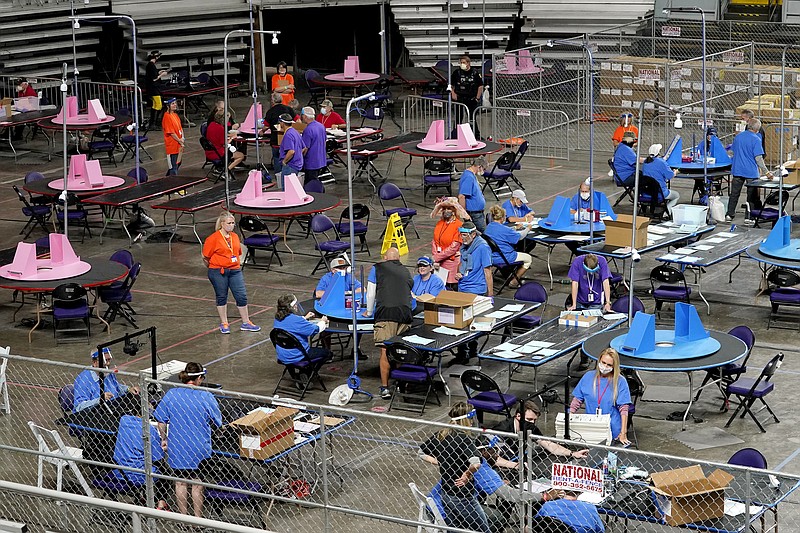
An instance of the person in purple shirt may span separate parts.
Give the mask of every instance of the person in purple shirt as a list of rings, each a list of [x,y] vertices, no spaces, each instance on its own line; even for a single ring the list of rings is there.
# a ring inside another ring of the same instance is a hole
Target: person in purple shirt
[[[325,127],[320,123],[315,120],[315,110],[311,107],[305,107],[302,109],[301,120],[306,126],[302,134],[302,139],[305,146],[303,150],[305,177],[305,183],[318,178],[320,171],[327,165],[326,142],[327,139]]]
[[[284,177],[290,174],[298,174],[304,167],[303,149],[305,148],[301,135],[297,130],[292,127],[293,119],[291,115],[287,114],[282,114],[279,119],[280,121],[280,128],[284,135],[280,145],[279,157],[282,163],[281,179],[278,187],[282,187]]]
[[[602,307],[605,312],[611,312],[610,289],[610,273],[606,258],[589,253],[575,258],[572,263],[567,276],[572,282],[571,295],[573,300],[567,310],[595,308]]]

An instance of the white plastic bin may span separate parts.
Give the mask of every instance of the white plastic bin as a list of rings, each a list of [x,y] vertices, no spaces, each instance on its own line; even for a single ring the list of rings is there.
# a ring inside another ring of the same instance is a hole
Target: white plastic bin
[[[680,225],[684,224],[701,226],[706,224],[708,207],[706,206],[691,205],[687,204],[681,204],[674,207],[672,211],[673,219],[673,223]]]

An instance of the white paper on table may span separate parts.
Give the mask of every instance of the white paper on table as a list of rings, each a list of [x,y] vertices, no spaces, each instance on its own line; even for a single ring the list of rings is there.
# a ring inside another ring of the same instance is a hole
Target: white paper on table
[[[577,498],[578,501],[586,502],[595,505],[599,505],[603,500],[603,494],[595,492],[582,492]]]
[[[603,311],[600,309],[585,309],[578,312],[584,316],[590,316],[588,317],[596,316],[598,317],[603,315]]]
[[[508,342],[505,342],[495,347],[495,350],[502,351],[513,351],[520,347],[519,346],[519,345]]]
[[[455,324],[455,309],[452,308],[440,307],[437,314],[437,319],[438,323],[443,324]]]
[[[449,270],[445,268],[440,266],[439,270],[434,270],[434,274],[438,277],[446,284],[449,273]]]
[[[424,311],[413,316],[413,318],[418,319],[424,319]]]
[[[250,450],[261,450],[261,440],[259,435],[242,434],[240,442],[242,448]]]
[[[296,421],[294,423],[294,428],[295,432],[308,433],[312,433],[320,428],[320,424],[314,424],[306,422]]]
[[[534,353],[540,349],[540,348],[536,346],[531,346],[525,345],[517,348],[516,351],[525,354],[529,354]]]
[[[744,503],[726,499],[724,502],[724,514],[731,516],[738,516],[746,512],[746,507]],[[763,506],[751,505],[749,511],[750,515],[755,515],[759,513],[763,510]]]
[[[603,319],[611,321],[614,320],[618,320],[627,318],[627,315],[623,313],[608,313],[603,315]]]
[[[715,237],[719,237],[727,239],[728,238],[730,238],[736,236],[736,234],[735,233],[727,232],[721,232],[716,234],[715,233]]]
[[[673,261],[680,260],[685,256],[678,254],[667,254],[665,255],[658,258],[658,259],[666,261]]]
[[[541,481],[535,480],[528,482],[529,481],[524,482],[522,486],[522,490],[540,493],[544,492],[551,489],[552,485],[548,483]]]
[[[496,310],[491,313],[484,315],[485,317],[499,319],[501,320],[506,318],[512,315],[514,313],[500,310]]]
[[[566,235],[559,237],[559,240],[574,241],[584,241],[588,240],[588,236],[582,235]]]
[[[297,445],[302,443],[309,439],[309,437],[307,437],[301,434],[295,433],[294,440],[294,444]]]
[[[516,312],[520,311],[524,308],[524,304],[508,304],[503,307],[499,310],[501,311]]]
[[[411,336],[402,337],[402,340],[407,342],[411,344],[422,345],[424,346],[434,342],[434,339],[430,339],[426,338],[416,335],[409,335]]]
[[[359,332],[360,331],[373,331],[374,327],[374,323],[370,323],[366,324],[358,324],[357,328]],[[352,324],[348,324],[348,328],[351,332],[353,328]]]
[[[492,355],[506,359],[513,359],[522,357],[524,354],[519,353],[511,351],[500,351],[498,352],[494,352]]]
[[[666,227],[660,226],[650,226],[647,230],[648,233],[652,233],[656,234],[665,235],[674,233],[674,230]]]
[[[631,250],[630,247],[622,247],[614,250],[610,253],[617,254],[625,254],[630,253]]]
[[[712,249],[715,247],[712,245],[698,244],[694,244],[693,246],[696,250],[703,251],[707,251]]]
[[[692,248],[687,247],[684,247],[673,250],[674,255],[675,254],[684,255],[690,255],[696,251]]]
[[[661,240],[665,238],[665,236],[661,235],[648,233],[648,240],[657,241]]]
[[[526,346],[534,346],[542,348],[547,348],[555,344],[553,342],[541,341],[537,340],[533,340],[526,343]]]
[[[459,336],[463,334],[468,333],[468,331],[451,328],[444,326],[440,326],[432,330],[436,333],[454,336]]]
[[[708,243],[718,244],[721,243],[726,242],[726,238],[722,238],[712,237],[714,238],[709,238],[704,240],[703,242]]]
[[[537,357],[547,357],[556,354],[560,350],[545,348],[541,348],[536,354]]]
[[[701,260],[703,258],[696,256],[685,256],[680,259],[680,261],[687,263],[693,263]]]

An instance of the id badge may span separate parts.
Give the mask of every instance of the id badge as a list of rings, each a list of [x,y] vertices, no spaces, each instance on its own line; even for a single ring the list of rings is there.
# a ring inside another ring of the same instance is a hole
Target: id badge
[[[594,294],[590,292],[587,297],[588,302],[590,302],[590,303],[594,301]]]
[[[234,255],[235,256],[231,256],[231,262],[234,263],[238,262],[238,257]]]
[[[441,246],[438,246],[437,249],[437,253],[441,253],[442,251],[442,250]]]
[[[602,414],[602,409],[598,407],[595,414],[598,415],[602,415],[603,413]]]

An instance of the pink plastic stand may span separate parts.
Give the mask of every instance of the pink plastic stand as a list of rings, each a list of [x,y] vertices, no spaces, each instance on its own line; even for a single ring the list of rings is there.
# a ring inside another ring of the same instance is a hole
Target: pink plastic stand
[[[456,127],[457,139],[445,139],[444,120],[433,121],[426,136],[421,142],[417,144],[417,148],[428,151],[437,152],[461,152],[477,150],[485,147],[486,143],[476,140],[472,131],[468,124],[461,124]]]
[[[50,251],[50,259],[37,259],[35,244],[22,242],[18,243],[13,262],[11,264],[0,267],[0,276],[9,279],[24,281],[41,281],[66,279],[82,275],[91,270],[91,265],[83,261],[76,255],[65,234],[50,233],[49,237]]]
[[[325,79],[331,81],[368,81],[378,79],[381,75],[374,73],[363,73],[360,71],[359,58],[358,56],[348,56],[344,63],[344,72],[327,75],[326,74]]]
[[[240,123],[239,133],[255,134],[256,132],[254,126],[257,120],[259,125],[263,125],[263,119],[262,104],[258,102],[257,106],[252,104],[245,121]]]
[[[102,190],[115,187],[119,187],[125,183],[125,179],[117,176],[103,176],[99,161],[93,160],[87,160],[86,154],[79,154],[71,156],[69,170],[67,178],[67,189],[71,191],[81,191]],[[57,190],[64,190],[63,178],[59,178],[48,183],[48,187]]]
[[[284,191],[263,192],[262,173],[257,170],[251,170],[242,192],[237,195],[234,201],[237,205],[259,208],[282,208],[299,206],[313,202],[314,197],[304,191],[298,177],[294,174],[287,175],[284,179]]]
[[[531,56],[529,50],[524,50],[516,54],[505,54],[505,69],[498,69],[498,73],[505,74],[517,75],[524,74],[536,74],[542,72],[543,68],[535,65]]]
[[[78,104],[77,97],[67,97],[67,112],[66,123],[69,125],[89,125],[109,123],[116,119],[113,115],[106,115],[103,109],[102,105],[98,99],[89,100],[87,103],[87,114],[78,114]],[[52,120],[53,123],[60,124],[64,124],[63,108]]]

